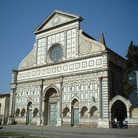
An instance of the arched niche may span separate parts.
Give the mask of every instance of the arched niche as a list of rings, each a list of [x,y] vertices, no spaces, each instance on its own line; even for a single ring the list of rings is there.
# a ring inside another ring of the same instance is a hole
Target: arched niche
[[[81,113],[81,117],[83,118],[87,118],[88,116],[88,109],[85,105],[83,108],[82,106]]]
[[[90,118],[94,119],[98,119],[98,111],[97,107],[93,106],[90,110]]]
[[[21,117],[24,117],[25,115],[25,109],[24,107],[21,111]]]
[[[70,112],[69,114],[70,111],[68,107],[65,107],[63,111],[63,118],[69,118],[69,116]]]

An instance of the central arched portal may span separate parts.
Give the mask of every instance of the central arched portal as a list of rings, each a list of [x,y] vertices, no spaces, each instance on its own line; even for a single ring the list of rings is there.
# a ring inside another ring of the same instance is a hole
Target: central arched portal
[[[57,125],[57,118],[58,118],[57,114],[58,110],[57,109],[58,107],[59,95],[56,89],[54,88],[49,88],[46,92],[45,96],[45,100],[44,113],[44,124],[47,125]]]

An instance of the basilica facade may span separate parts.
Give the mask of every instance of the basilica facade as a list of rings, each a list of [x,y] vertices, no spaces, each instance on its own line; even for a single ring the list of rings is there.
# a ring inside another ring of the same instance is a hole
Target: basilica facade
[[[80,23],[84,20],[80,16],[56,10],[54,10],[36,29],[34,32],[36,39],[32,51],[22,61],[19,66],[18,70],[13,70],[12,72],[11,93],[9,115],[9,123],[15,122],[19,124],[27,124],[61,126],[85,126],[109,128],[111,121],[115,119],[120,120],[126,119],[131,120],[132,113],[128,112],[134,109],[129,100],[123,97],[123,70],[126,64],[124,59],[108,48],[106,46],[103,33],[101,33],[100,40],[99,42],[84,32],[80,28]]]

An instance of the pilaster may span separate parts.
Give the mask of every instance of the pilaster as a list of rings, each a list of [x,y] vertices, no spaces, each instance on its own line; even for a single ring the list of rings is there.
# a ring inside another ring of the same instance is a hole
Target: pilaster
[[[41,111],[42,109],[41,120],[42,120],[41,125],[42,127],[44,124],[44,115],[45,109],[44,111],[45,101],[45,97],[42,97],[42,107]]]
[[[102,78],[99,78],[99,118],[102,119],[103,117],[103,107],[102,109],[103,104],[103,100],[102,97],[103,99],[102,95],[103,97],[102,92]]]
[[[16,90],[17,80],[18,71],[16,70],[12,70],[12,76],[11,89],[10,100],[9,105],[10,103],[9,108],[9,113],[8,124],[10,124],[14,123],[14,119],[15,107],[15,101],[16,97],[15,99],[16,94]]]
[[[99,110],[100,111],[102,112],[99,112],[98,124],[98,127],[109,128],[109,82],[108,77],[104,77],[103,79],[102,77],[102,81],[100,78],[99,83],[101,86],[100,91],[98,91],[102,93],[99,93]]]
[[[43,86],[43,81],[42,79],[40,86],[40,93],[39,106],[39,115],[38,119],[39,117],[37,124],[37,125],[41,125],[42,123],[43,112],[42,111],[42,100]]]
[[[103,78],[102,87],[103,91],[102,89],[103,93],[103,125],[105,128],[109,128],[109,82],[108,77],[104,77],[106,78]]]

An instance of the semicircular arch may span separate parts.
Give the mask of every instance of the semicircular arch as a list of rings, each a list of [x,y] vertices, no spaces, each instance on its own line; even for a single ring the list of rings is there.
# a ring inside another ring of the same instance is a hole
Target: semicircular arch
[[[52,88],[56,90],[57,93],[60,93],[59,88],[56,86],[52,84],[50,85],[44,89],[43,93],[43,97],[45,97],[45,96],[48,91],[48,90]]]

